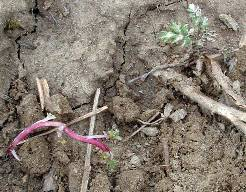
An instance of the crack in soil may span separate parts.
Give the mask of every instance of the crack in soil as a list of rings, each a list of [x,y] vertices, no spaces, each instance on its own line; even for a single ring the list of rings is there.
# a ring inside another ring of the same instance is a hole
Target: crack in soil
[[[117,76],[115,80],[114,79],[113,84],[105,89],[105,93],[107,93],[111,88],[116,87],[116,82],[120,79],[120,75],[122,71],[123,66],[126,62],[126,50],[125,50],[127,42],[126,37],[127,37],[126,33],[128,28],[131,21],[131,17],[132,11],[130,8],[130,11],[128,15],[128,20],[124,27],[123,32],[123,40],[124,40],[121,46],[122,51],[122,55],[123,61],[120,65],[118,70],[117,67],[114,63],[114,66],[113,67],[116,72]],[[108,80],[107,82],[104,84],[107,84]]]
[[[83,106],[85,106],[91,104],[91,100],[90,102],[87,102],[79,104],[73,107],[72,106],[72,110],[75,110],[81,108]]]
[[[120,66],[119,73],[121,72],[122,68],[126,61],[125,62],[126,51],[125,50],[127,42],[126,37],[127,37],[126,33],[130,23],[131,19],[131,9],[130,12],[128,16],[128,20],[124,28],[123,35],[124,33],[124,42],[122,46],[123,54],[123,61]]]
[[[22,45],[20,43],[21,38],[24,36],[26,36],[33,33],[36,33],[38,18],[39,17],[37,17],[39,13],[38,4],[38,0],[35,0],[33,8],[30,11],[31,13],[34,18],[33,30],[29,32],[28,30],[25,34],[22,34],[15,39],[15,42],[17,46],[17,57],[20,61],[21,59],[21,47]],[[24,62],[22,62],[22,66],[24,69]]]

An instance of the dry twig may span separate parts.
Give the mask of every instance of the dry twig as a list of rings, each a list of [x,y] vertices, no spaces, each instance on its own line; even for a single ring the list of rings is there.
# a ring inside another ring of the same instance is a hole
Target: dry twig
[[[215,80],[221,87],[226,94],[231,97],[234,103],[238,106],[244,109],[246,109],[246,102],[244,98],[239,94],[235,91],[234,91],[231,80],[223,73],[221,69],[219,64],[211,57],[213,56],[207,56],[207,59],[209,64],[208,69],[209,67],[211,71],[211,75]]]
[[[82,180],[80,192],[86,192],[87,190],[87,189],[89,178],[90,173],[91,169],[90,161],[91,159],[91,152],[92,148],[90,144],[88,144],[87,147],[87,151],[85,159],[84,172]],[[94,100],[93,109],[92,113],[93,112],[95,112],[97,108],[98,104],[99,97],[100,93],[100,89],[97,89]],[[96,116],[95,115],[91,117],[89,133],[89,135],[93,135],[93,133],[95,125]]]
[[[105,110],[109,108],[107,106],[103,106],[103,107],[97,109],[93,111],[82,116],[75,119],[67,124],[69,126],[73,124],[77,123],[87,118],[94,116],[99,113],[100,113]]]
[[[129,136],[123,141],[125,142],[129,140],[139,132],[147,126],[145,123],[144,125],[143,125]],[[147,122],[148,123],[152,122],[160,113],[158,112],[150,118]]]
[[[168,142],[167,138],[162,138],[161,142],[162,142],[163,147],[163,151],[164,165],[165,165],[164,167],[166,171],[167,175],[168,174],[170,170],[170,166],[169,153]]]
[[[157,71],[166,69],[171,68],[184,66],[187,63],[183,62],[178,64],[177,63],[166,65],[167,64],[163,65],[157,66],[153,68],[153,69],[146,73],[142,75],[128,81],[129,85],[130,84],[138,80],[144,81],[149,75]]]
[[[136,120],[144,125],[153,126],[154,125],[158,125],[167,118],[162,117],[153,122],[147,122],[140,120],[142,119],[138,119]]]
[[[50,101],[50,96],[48,83],[46,79],[42,79],[36,78],[37,85],[39,96],[40,103],[42,111],[46,108],[47,104],[48,106]]]

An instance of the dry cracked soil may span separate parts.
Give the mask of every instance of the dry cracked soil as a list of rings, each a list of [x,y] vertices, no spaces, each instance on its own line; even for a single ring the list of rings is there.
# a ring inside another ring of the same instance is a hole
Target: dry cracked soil
[[[54,133],[31,140],[18,147],[17,152],[21,159],[20,163],[5,153],[7,146],[23,128],[43,118],[45,114],[40,107],[36,82],[36,77],[47,79],[53,99],[61,109],[67,112],[60,119],[65,122],[91,111],[94,94],[97,88],[101,88],[99,106],[108,105],[110,110],[97,115],[95,132],[99,134],[106,129],[117,128],[124,140],[143,124],[138,120],[146,121],[158,112],[162,113],[167,106],[173,106],[172,111],[183,111],[185,115],[171,116],[157,125],[150,125],[126,142],[108,143],[119,165],[113,170],[108,170],[98,151],[93,148],[91,163],[92,167],[88,188],[89,192],[241,192],[246,191],[246,137],[229,122],[204,110],[174,89],[171,85],[161,83],[158,79],[150,76],[144,81],[128,82],[134,78],[143,74],[155,66],[176,62],[185,55],[189,55],[189,50],[182,50],[163,45],[159,38],[159,32],[165,29],[171,21],[188,22],[187,3],[194,3],[200,6],[204,15],[208,17],[211,29],[217,31],[216,41],[208,44],[207,49],[214,53],[230,49],[237,49],[241,36],[246,33],[246,0],[192,0],[186,1],[162,0],[0,0],[0,154],[0,192],[29,192],[38,191],[79,192],[83,175],[86,146],[65,138],[60,138]],[[206,77],[200,78],[193,74],[194,67],[180,67],[176,70],[194,79],[204,93],[213,98],[224,102],[222,93],[214,88]],[[240,52],[235,70],[226,74],[235,81],[240,80],[242,94],[246,97],[246,67],[245,60],[246,50]],[[237,31],[228,28],[219,18],[220,14],[232,15],[240,27]],[[71,127],[81,134],[88,134],[89,122],[85,121]]]

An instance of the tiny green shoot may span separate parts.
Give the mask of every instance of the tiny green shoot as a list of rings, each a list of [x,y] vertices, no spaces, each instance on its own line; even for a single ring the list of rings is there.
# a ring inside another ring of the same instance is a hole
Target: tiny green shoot
[[[164,43],[171,44],[180,45],[183,47],[188,47],[192,45],[196,46],[201,47],[203,46],[203,42],[207,40],[212,36],[210,32],[208,30],[208,18],[202,15],[201,9],[197,6],[193,4],[189,4],[187,11],[191,20],[191,25],[187,24],[183,24],[175,21],[170,24],[167,31],[164,31],[160,32],[160,38]]]
[[[118,161],[114,159],[113,160],[112,154],[108,153],[102,153],[101,155],[101,159],[106,163],[107,167],[107,169],[111,172],[115,171],[118,165]]]
[[[122,140],[122,136],[121,138],[120,133],[118,129],[112,129],[108,131],[107,134],[109,139],[115,141],[116,140],[121,141]]]

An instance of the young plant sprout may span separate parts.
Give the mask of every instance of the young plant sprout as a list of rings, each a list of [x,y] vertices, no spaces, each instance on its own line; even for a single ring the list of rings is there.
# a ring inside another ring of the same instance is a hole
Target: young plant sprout
[[[112,154],[108,153],[104,153],[101,155],[101,159],[106,162],[107,168],[110,172],[115,171],[117,167],[118,163],[118,161],[114,159],[113,158]]]
[[[175,22],[172,22],[169,27],[169,31],[162,31],[160,34],[160,39],[165,43],[180,45],[184,47],[189,47],[190,45],[199,46],[203,46],[203,42],[207,40],[211,40],[214,35],[211,31],[210,33],[208,30],[208,21],[207,17],[203,16],[199,7],[193,4],[189,4],[187,11],[192,22],[192,25],[190,26],[187,24],[183,24]]]
[[[112,129],[110,130],[109,130],[107,134],[109,139],[112,140],[116,140],[121,141],[122,139],[122,137],[121,137],[118,129]]]
[[[48,114],[48,116],[42,120],[39,121],[26,128],[20,133],[17,136],[12,142],[9,146],[7,150],[7,153],[14,156],[16,159],[20,161],[20,159],[17,154],[16,155],[15,149],[17,146],[19,144],[24,140],[32,133],[36,130],[46,127],[57,127],[57,132],[59,137],[60,136],[64,133],[71,138],[80,142],[91,144],[97,147],[104,152],[109,152],[111,151],[109,147],[105,144],[100,141],[99,139],[104,139],[108,138],[108,135],[104,134],[104,135],[81,136],[72,130],[67,127],[65,123],[54,121],[49,121],[55,119],[54,115]]]

